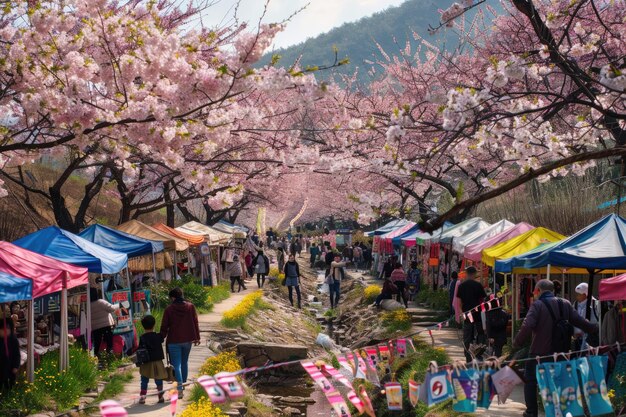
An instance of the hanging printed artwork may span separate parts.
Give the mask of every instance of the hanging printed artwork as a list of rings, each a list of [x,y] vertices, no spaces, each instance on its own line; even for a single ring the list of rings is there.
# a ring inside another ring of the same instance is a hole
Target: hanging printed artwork
[[[453,395],[451,384],[447,370],[439,370],[437,365],[434,361],[429,364],[429,369],[426,375],[424,386],[426,387],[427,399],[427,405],[430,407],[448,399]]]
[[[600,356],[595,355],[593,356],[585,357],[578,359],[578,368],[580,372],[583,388],[583,392],[591,416],[597,416],[614,415],[614,411],[609,398],[605,379],[607,370],[608,358],[606,355]]]
[[[408,386],[409,400],[412,406],[416,407],[419,399],[420,389],[420,384],[414,380],[415,373],[414,371],[408,381]]]
[[[504,404],[510,395],[516,385],[523,383],[523,381],[516,371],[509,366],[505,366],[492,375],[492,380],[495,388],[498,394],[498,404]]]
[[[452,373],[452,384],[454,389],[453,404],[453,409],[458,412],[473,413],[476,409],[477,405],[479,378],[479,374],[477,370],[473,369],[462,369],[456,368]]]
[[[557,388],[554,382],[554,375],[558,367],[558,371],[560,374],[560,364],[554,363],[547,364],[538,364],[536,370],[536,375],[540,396],[543,404],[546,417],[563,417],[560,407],[560,396]]]
[[[359,396],[361,399],[364,405],[365,409],[365,413],[370,417],[376,417],[374,409],[371,401],[364,386],[360,385],[358,389],[359,391]]]
[[[400,383],[396,382],[390,382],[385,384],[385,391],[387,402],[388,409],[393,411],[402,410],[402,387]]]

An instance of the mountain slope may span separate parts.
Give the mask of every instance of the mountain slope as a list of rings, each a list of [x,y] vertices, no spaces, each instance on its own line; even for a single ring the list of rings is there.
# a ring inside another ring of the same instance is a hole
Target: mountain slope
[[[432,0],[409,0],[399,6],[390,8],[354,22],[346,23],[325,33],[288,48],[275,50],[265,55],[261,61],[261,66],[269,63],[273,55],[281,55],[279,65],[290,67],[301,56],[301,67],[331,65],[335,59],[334,47],[338,48],[338,59],[349,58],[350,64],[340,68],[339,73],[351,74],[359,67],[359,79],[365,82],[368,78],[366,74],[371,65],[365,62],[383,58],[375,43],[378,42],[386,53],[392,56],[397,54],[399,48],[404,48],[406,41],[414,43],[413,31],[438,46],[448,49],[454,48],[459,42],[452,31],[442,32],[433,36],[428,34],[428,25],[438,25],[440,16],[438,10],[442,5]]]

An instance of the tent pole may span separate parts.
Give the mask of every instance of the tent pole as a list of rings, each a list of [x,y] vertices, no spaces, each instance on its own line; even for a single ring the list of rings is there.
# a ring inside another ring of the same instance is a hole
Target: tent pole
[[[512,313],[513,313],[512,317],[511,330],[511,341],[512,343],[514,339],[515,329],[515,318],[514,311],[512,308]],[[504,277],[504,283],[506,287],[508,279],[508,274],[505,274]],[[505,304],[506,306],[506,302],[507,298],[508,297],[504,296]],[[513,286],[514,285],[510,286],[513,287]]]
[[[591,269],[588,269],[589,275],[588,286],[587,304],[586,306],[585,317],[589,322],[591,315],[591,309],[593,290],[594,286],[595,270]]]
[[[157,282],[157,278],[156,261],[156,257],[154,251],[152,254],[153,267],[153,271],[154,277],[155,282]]]
[[[90,355],[92,354],[91,345],[91,333],[92,329],[91,320],[91,307],[90,290],[91,288],[89,280],[87,283],[87,288],[86,311],[86,333],[85,338],[87,345],[87,349]]]
[[[133,313],[134,293],[131,283],[129,269],[127,265],[126,270],[126,278],[128,287],[130,292],[129,309],[129,313],[131,320],[132,326],[134,327]]]
[[[68,336],[68,305],[67,288],[63,288],[61,294],[61,316],[60,345],[60,355],[59,366],[61,372],[67,369],[69,365]]]
[[[174,257],[173,255],[174,263],[174,279],[177,280],[178,278],[177,258],[177,252],[175,248],[174,253]]]
[[[28,322],[27,345],[27,378],[30,383],[34,382],[34,336],[35,328],[34,324],[35,320],[34,309],[34,298],[29,301],[28,306]]]
[[[191,247],[190,245],[187,249],[187,255],[188,259],[187,264],[187,271],[189,274],[193,274],[194,271],[191,270]]]
[[[550,280],[551,265],[549,263],[547,266],[547,270],[546,279]]]

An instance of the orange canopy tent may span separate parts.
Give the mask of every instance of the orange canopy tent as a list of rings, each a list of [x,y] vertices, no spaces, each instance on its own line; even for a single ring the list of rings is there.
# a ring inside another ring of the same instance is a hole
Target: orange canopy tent
[[[168,226],[162,223],[158,223],[151,226],[154,228],[177,238],[184,239],[188,241],[189,245],[194,246],[199,245],[205,242],[205,238],[201,235],[195,235],[182,232]]]

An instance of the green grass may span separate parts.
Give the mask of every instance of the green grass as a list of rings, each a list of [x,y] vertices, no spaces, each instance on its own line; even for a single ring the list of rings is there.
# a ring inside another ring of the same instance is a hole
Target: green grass
[[[419,292],[417,296],[417,301],[420,303],[425,303],[429,305],[434,309],[440,311],[449,311],[449,293],[447,289],[438,290],[434,291],[430,288],[424,285],[423,285]]]
[[[162,282],[151,286],[154,309],[164,309],[170,304],[169,291],[175,287],[179,287],[183,290],[184,298],[192,303],[199,313],[207,313],[211,311],[214,305],[226,299],[230,296],[230,290],[229,283],[225,281],[214,287],[202,286],[198,279],[189,274],[184,276],[179,280],[175,280],[168,282]]]
[[[111,374],[110,378],[104,380],[108,380],[107,384],[103,390],[98,396],[95,401],[98,402],[108,399],[113,398],[119,394],[124,391],[125,384],[131,381],[133,377],[131,369],[124,372]]]
[[[32,384],[20,379],[10,394],[0,394],[0,416],[23,416],[41,411],[48,410],[62,412],[72,408],[78,405],[78,400],[86,391],[95,389],[99,381],[108,377],[112,369],[116,369],[121,364],[126,362],[111,358],[105,360],[105,369],[98,372],[98,363],[96,358],[89,356],[88,352],[73,346],[70,350],[70,367],[65,371],[60,373],[58,363],[59,355],[57,351],[43,355],[35,373],[35,380]]]

